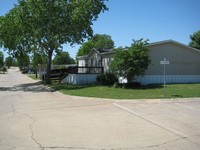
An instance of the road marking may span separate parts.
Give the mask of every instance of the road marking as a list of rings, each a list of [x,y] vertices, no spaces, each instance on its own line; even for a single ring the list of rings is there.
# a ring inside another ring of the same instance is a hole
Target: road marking
[[[195,108],[182,104],[178,103],[175,103],[175,104],[183,107],[189,109],[197,111]]]
[[[183,133],[176,130],[172,128],[168,127],[165,126],[159,123],[147,118],[140,114],[127,108],[115,103],[112,103],[113,105],[121,109],[134,115],[154,125],[165,130],[178,136],[182,138],[187,138],[188,136]]]

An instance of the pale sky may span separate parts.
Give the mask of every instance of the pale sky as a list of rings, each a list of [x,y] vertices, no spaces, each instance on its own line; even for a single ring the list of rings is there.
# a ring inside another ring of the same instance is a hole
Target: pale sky
[[[130,46],[132,39],[138,39],[142,38],[149,39],[149,43],[159,41],[172,39],[187,45],[190,41],[189,36],[196,31],[200,30],[200,10],[199,8],[200,4],[200,0],[110,0],[106,3],[109,9],[110,10],[100,14],[98,19],[93,26],[94,34],[106,34],[110,35],[115,43],[115,47],[123,46],[121,47]],[[11,9],[13,5],[17,3],[17,0],[0,0],[0,15],[3,15]],[[75,58],[77,52],[80,46],[81,45],[76,45],[75,47],[65,46],[63,50],[70,53],[71,57]]]

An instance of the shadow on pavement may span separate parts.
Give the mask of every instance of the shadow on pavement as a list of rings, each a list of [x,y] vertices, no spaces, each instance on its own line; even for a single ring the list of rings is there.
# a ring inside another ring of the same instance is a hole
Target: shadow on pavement
[[[0,91],[17,91],[32,92],[37,92],[35,93],[42,92],[55,92],[55,90],[41,84],[40,80],[39,82],[33,83],[21,84],[10,87],[0,87]]]

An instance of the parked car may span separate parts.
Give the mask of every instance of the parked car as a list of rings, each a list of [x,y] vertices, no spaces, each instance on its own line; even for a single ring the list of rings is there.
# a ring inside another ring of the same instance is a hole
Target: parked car
[[[23,67],[20,69],[23,74],[24,74],[28,73],[29,69],[28,67]]]
[[[60,80],[65,78],[68,74],[73,73],[77,73],[77,66],[69,66],[66,68],[54,69],[50,70],[50,79],[56,79]],[[45,80],[46,78],[46,74],[45,74],[42,76],[42,80]]]

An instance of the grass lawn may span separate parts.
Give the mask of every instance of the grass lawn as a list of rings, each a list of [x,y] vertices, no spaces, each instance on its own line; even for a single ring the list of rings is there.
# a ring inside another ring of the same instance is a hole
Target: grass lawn
[[[165,98],[186,97],[200,97],[200,84],[172,84],[166,85],[165,94],[164,96],[164,89],[162,85],[153,85],[143,86],[139,88],[135,89],[127,89],[111,87],[104,86],[90,85],[79,85],[59,84],[55,83],[51,85],[52,88],[57,90],[65,94],[77,96],[90,97],[106,98],[117,99],[144,99]]]
[[[37,79],[35,74],[28,74],[28,77],[32,78],[34,80],[39,80],[39,74]]]

